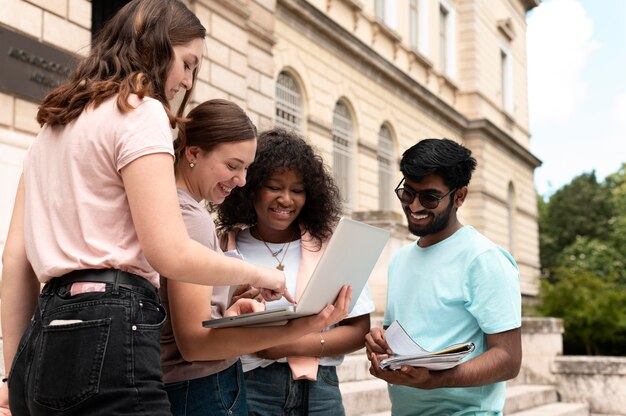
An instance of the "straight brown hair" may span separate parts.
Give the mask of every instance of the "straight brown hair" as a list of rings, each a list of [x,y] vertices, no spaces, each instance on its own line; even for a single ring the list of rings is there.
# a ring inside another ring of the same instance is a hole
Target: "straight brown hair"
[[[185,147],[196,146],[208,153],[221,144],[249,140],[257,138],[257,129],[243,109],[233,102],[222,99],[214,99],[203,102],[190,111],[187,115],[188,121],[179,123],[178,137],[174,143],[178,161],[182,157]]]

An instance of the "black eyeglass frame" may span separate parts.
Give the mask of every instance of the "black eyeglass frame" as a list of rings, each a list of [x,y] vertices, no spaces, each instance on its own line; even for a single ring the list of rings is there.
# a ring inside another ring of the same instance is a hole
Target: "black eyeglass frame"
[[[400,187],[405,180],[404,176],[394,190],[394,192],[402,204],[409,205],[413,203],[416,197],[417,197],[420,203],[424,208],[429,209],[436,209],[440,203],[443,199],[457,190],[459,188],[455,188],[440,197],[431,193],[426,192],[424,193],[401,187]],[[412,196],[411,201],[407,202],[401,196],[406,193]],[[425,201],[424,202],[423,198],[430,198]]]

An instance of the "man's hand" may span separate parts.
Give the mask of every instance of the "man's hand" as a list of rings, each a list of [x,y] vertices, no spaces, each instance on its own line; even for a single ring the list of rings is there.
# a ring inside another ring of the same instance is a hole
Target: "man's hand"
[[[450,369],[439,371],[430,371],[424,368],[406,366],[402,366],[400,370],[380,370],[380,360],[386,358],[384,337],[380,330],[372,330],[366,337],[366,345],[368,349],[368,358],[371,362],[370,373],[376,377],[383,379],[389,383],[423,389],[429,389],[447,387],[472,387],[485,385],[507,380],[517,376],[521,363],[521,328],[505,331],[505,332],[487,335],[487,351]]]
[[[428,369],[420,367],[415,367],[404,365],[398,370],[380,369],[380,363],[381,357],[385,357],[388,355],[380,355],[368,352],[368,358],[371,362],[370,370],[370,374],[385,381],[390,384],[398,385],[402,385],[415,388],[426,389],[430,389],[434,388],[431,382],[432,381],[430,372]]]
[[[379,328],[372,328],[369,333],[365,337],[365,344],[368,356],[368,359],[371,353],[380,354],[392,355],[393,352],[388,345],[384,337],[385,329]]]

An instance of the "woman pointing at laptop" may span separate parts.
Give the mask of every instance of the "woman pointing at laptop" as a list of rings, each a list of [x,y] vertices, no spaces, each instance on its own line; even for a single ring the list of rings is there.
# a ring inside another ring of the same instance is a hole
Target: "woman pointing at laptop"
[[[298,299],[324,250],[341,213],[340,194],[331,176],[325,168],[322,160],[305,141],[294,133],[281,129],[273,129],[260,135],[256,159],[249,169],[246,185],[234,190],[218,209],[218,228],[220,232],[228,232],[226,249],[237,249],[247,262],[285,271],[288,289]],[[364,337],[370,327],[369,313],[375,309],[366,287],[360,296],[350,315],[337,324],[327,327],[324,331],[301,336],[295,341],[273,347],[242,357],[250,415],[345,415],[335,367],[343,361],[343,355],[361,348],[364,344]],[[258,297],[258,292],[253,288],[243,287],[235,294],[244,297]],[[266,303],[268,309],[286,305],[280,300]],[[239,231],[240,226],[248,227]]]

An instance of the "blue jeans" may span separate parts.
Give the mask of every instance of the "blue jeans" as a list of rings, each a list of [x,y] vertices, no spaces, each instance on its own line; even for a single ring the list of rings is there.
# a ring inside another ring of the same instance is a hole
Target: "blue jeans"
[[[105,292],[91,292],[70,296],[70,284],[58,285],[59,278],[55,278],[45,286],[39,298],[35,313],[18,346],[8,381],[10,408],[13,416],[32,415],[169,415],[169,403],[163,387],[160,363],[160,330],[166,315],[160,304],[156,290],[133,286],[122,287],[107,282]],[[71,324],[68,320],[80,321]]]
[[[173,416],[248,416],[248,411],[246,400],[246,389],[243,380],[243,371],[239,359],[235,364],[215,374],[196,379],[166,384],[165,386],[171,405],[171,412]]]
[[[342,400],[335,366],[320,366],[318,370],[317,381],[301,380],[292,380],[290,367],[285,363],[274,363],[264,368],[260,367],[245,373],[249,412],[249,416],[301,416],[305,415],[334,416],[345,416]]]

